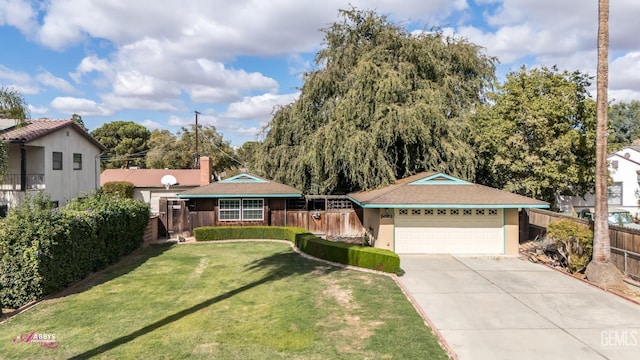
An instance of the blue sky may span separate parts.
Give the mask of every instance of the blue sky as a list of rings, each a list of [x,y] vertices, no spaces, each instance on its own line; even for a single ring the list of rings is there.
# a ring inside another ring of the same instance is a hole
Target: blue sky
[[[320,29],[337,20],[338,10],[352,5],[361,9],[372,9],[413,30],[438,26],[446,32],[464,37],[484,48],[486,53],[500,59],[499,74],[522,66],[556,65],[561,69],[576,70],[595,75],[596,55],[597,0],[354,0],[350,1],[250,0],[227,1],[219,0],[50,0],[44,1],[0,0],[0,86],[14,88],[23,93],[30,106],[32,118],[69,118],[74,113],[80,114],[90,130],[115,120],[134,121],[151,129],[168,129],[174,132],[194,121],[194,111],[200,111],[199,122],[213,125],[235,146],[259,138],[260,129],[267,124],[275,107],[295,101],[302,83],[301,73],[313,67],[313,59],[322,42]],[[640,100],[640,40],[637,23],[640,16],[640,0],[616,0],[611,2],[610,101]]]

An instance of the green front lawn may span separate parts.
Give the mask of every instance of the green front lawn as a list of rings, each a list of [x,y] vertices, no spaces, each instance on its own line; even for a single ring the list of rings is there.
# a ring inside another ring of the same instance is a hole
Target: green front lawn
[[[232,243],[153,246],[136,253],[117,265],[71,289],[68,295],[48,300],[0,325],[0,358],[112,358],[116,359],[131,358],[302,359],[446,359],[447,355],[392,279],[386,276],[338,268],[304,258],[292,251],[287,244],[268,242]],[[24,342],[32,331],[36,334],[54,334],[59,347],[51,349],[32,341]],[[21,334],[25,334],[22,341],[14,342]]]

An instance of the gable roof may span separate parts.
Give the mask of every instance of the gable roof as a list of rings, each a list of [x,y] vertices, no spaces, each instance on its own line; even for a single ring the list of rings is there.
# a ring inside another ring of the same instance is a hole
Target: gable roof
[[[429,172],[423,172],[397,181],[389,186],[373,190],[348,194],[346,196],[364,208],[405,208],[409,207],[418,208],[548,208],[549,204],[545,202],[485,186],[464,181],[441,173]]]
[[[18,127],[14,125],[15,126],[8,126],[1,131],[0,135],[0,139],[5,141],[16,142],[23,142],[27,143],[53,133],[67,127],[71,127],[104,152],[106,148],[78,124],[74,121],[69,119],[63,120],[39,119],[41,120],[26,120],[26,125]],[[12,119],[1,119],[0,123],[5,124],[10,121],[18,122]]]
[[[146,187],[151,188],[156,187],[160,188],[165,186],[161,183],[162,177],[166,175],[172,175],[178,182],[171,187],[195,187],[200,186],[200,169],[105,169],[100,176],[100,184],[101,186],[108,182],[117,181],[125,181],[133,183],[137,187]]]
[[[227,179],[185,191],[177,196],[181,198],[220,198],[243,197],[267,197],[271,198],[298,197],[302,197],[302,192],[292,187],[276,182],[267,180],[251,174],[243,173]]]

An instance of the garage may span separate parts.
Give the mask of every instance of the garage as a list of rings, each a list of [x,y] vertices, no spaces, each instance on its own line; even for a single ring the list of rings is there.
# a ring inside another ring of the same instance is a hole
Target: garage
[[[502,209],[396,209],[394,233],[395,241],[395,252],[401,254],[503,254],[505,249]]]
[[[517,255],[519,251],[520,229],[519,223],[521,212],[533,208],[548,208],[549,204],[542,201],[466,181],[446,174],[434,172],[423,172],[398,180],[391,184],[380,188],[348,194],[349,198],[357,205],[356,211],[361,213],[367,241],[374,247],[393,251],[399,254],[449,254],[490,255]]]

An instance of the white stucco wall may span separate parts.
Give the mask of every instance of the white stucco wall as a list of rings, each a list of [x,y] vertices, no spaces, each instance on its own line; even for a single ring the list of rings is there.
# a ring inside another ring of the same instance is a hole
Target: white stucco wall
[[[622,204],[610,204],[609,209],[623,209],[628,211],[636,217],[640,216],[640,210],[638,206],[638,198],[635,191],[640,191],[640,186],[638,183],[638,175],[637,171],[640,171],[640,153],[632,149],[625,148],[615,153],[608,157],[609,165],[609,174],[613,183],[622,183]],[[594,194],[587,194],[582,198],[578,196],[573,196],[572,203],[576,211],[586,208],[593,208],[595,203],[595,198]],[[613,161],[617,161],[617,168],[614,167]]]
[[[42,146],[42,160],[37,160],[27,164],[27,168],[43,165],[45,185],[45,190],[51,197],[51,201],[58,201],[60,206],[65,205],[67,201],[76,197],[91,193],[99,186],[99,165],[96,158],[100,151],[92,142],[72,128],[67,127],[36,140],[29,142],[29,146]],[[53,152],[62,152],[63,162],[62,170],[53,170]],[[73,153],[82,154],[82,170],[73,170]]]

